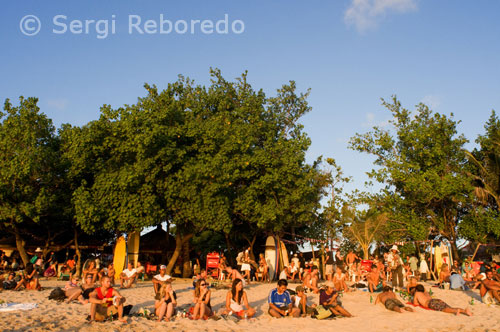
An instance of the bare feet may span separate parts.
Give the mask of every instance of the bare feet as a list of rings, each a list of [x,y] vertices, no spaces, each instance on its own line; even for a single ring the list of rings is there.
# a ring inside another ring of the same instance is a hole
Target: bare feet
[[[127,324],[128,323],[126,319],[122,317],[123,318],[119,318],[118,321],[123,324]]]
[[[464,312],[464,314],[468,316],[472,316],[473,314],[470,309],[471,308],[466,308]]]

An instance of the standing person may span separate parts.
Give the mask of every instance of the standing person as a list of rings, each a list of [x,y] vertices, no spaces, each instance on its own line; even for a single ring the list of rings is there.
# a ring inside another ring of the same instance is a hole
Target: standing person
[[[155,297],[155,312],[158,317],[159,322],[164,318],[167,322],[171,319],[175,312],[175,308],[177,304],[176,300],[177,296],[174,290],[173,290],[170,282],[165,282],[161,287],[159,291],[158,297]]]
[[[205,279],[201,279],[196,282],[194,293],[194,302],[195,304],[193,312],[193,319],[196,320],[198,319],[212,316],[212,309],[210,301],[211,297],[211,292],[208,288],[208,285]]]
[[[284,279],[280,279],[277,284],[277,288],[275,288],[269,293],[268,300],[269,307],[268,312],[272,317],[279,318],[289,316],[295,317],[299,317],[300,313],[300,308],[294,308],[291,299],[289,292],[287,290],[288,282]]]
[[[375,301],[375,305],[380,302],[384,305],[387,310],[391,310],[397,312],[402,313],[402,309],[411,312],[415,311],[411,308],[405,306],[402,302],[398,300],[395,294],[390,286],[384,286],[383,291],[382,293],[378,295]]]
[[[327,248],[326,256],[327,254],[326,260],[325,277],[328,281],[332,281],[333,277],[334,269],[334,263],[333,252],[331,249]]]
[[[429,271],[429,268],[426,259],[425,254],[422,253],[420,256],[420,262],[419,271],[421,280],[426,281],[427,279],[427,275]]]
[[[241,279],[234,279],[233,281],[231,290],[227,293],[226,297],[225,314],[233,313],[240,318],[249,318],[254,316],[256,311],[250,306],[248,302],[247,293],[243,289],[243,283]]]
[[[110,279],[107,275],[102,278],[102,286],[95,289],[90,295],[89,301],[91,304],[90,317],[90,321],[100,321],[104,320],[111,315],[118,314],[118,320],[123,323],[127,323],[127,320],[123,318],[123,305],[126,300],[120,293],[111,287]]]
[[[393,287],[399,287],[401,290],[404,286],[403,273],[403,264],[400,256],[399,253],[398,247],[394,244],[391,248],[391,252],[389,253],[388,258],[389,265],[391,269],[392,275],[392,283]]]
[[[342,307],[342,303],[338,299],[338,293],[335,289],[334,283],[332,281],[328,281],[325,283],[326,289],[321,289],[319,299],[319,304],[323,306],[326,309],[330,310],[333,314],[338,316],[340,315],[346,317],[353,317],[350,313]]]
[[[251,268],[250,261],[251,263],[250,254],[250,247],[244,251],[243,259],[242,260],[241,271],[243,274],[243,276],[247,278],[248,285],[249,283],[250,285],[251,273]]]
[[[298,255],[299,263],[299,277],[302,282],[305,274],[305,259],[302,252],[301,251]]]
[[[353,268],[353,266],[357,259],[358,261],[359,259],[359,258],[351,249],[346,256],[346,258],[345,259],[348,267],[348,271],[351,275]]]
[[[413,303],[415,305],[420,305],[426,308],[428,308],[436,311],[440,311],[457,315],[461,313],[468,316],[472,316],[472,313],[469,308],[464,309],[458,308],[453,308],[451,307],[443,301],[439,299],[433,298],[426,292],[423,285],[420,284],[416,286],[415,291]]]
[[[409,263],[411,272],[414,277],[418,276],[418,258],[414,255],[412,255],[409,259]]]

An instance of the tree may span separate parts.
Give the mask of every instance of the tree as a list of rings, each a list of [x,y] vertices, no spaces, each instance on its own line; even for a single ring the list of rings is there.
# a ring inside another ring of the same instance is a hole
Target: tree
[[[391,200],[391,209],[402,218],[399,228],[421,229],[422,223],[431,235],[440,235],[450,240],[454,255],[458,254],[456,243],[458,237],[457,227],[463,217],[465,209],[470,202],[471,185],[465,171],[467,162],[463,148],[467,140],[463,135],[457,136],[457,122],[443,115],[433,112],[423,104],[418,104],[414,118],[411,112],[403,108],[395,96],[391,103],[383,102],[392,114],[394,118],[390,121],[395,133],[374,126],[372,133],[356,134],[350,141],[350,148],[376,156],[374,164],[378,167],[367,174],[373,179],[384,185],[383,195]],[[402,213],[409,213],[406,219]]]
[[[25,266],[29,260],[24,247],[27,240],[34,238],[47,240],[47,245],[65,231],[65,216],[67,199],[63,195],[64,188],[62,176],[63,172],[59,163],[59,141],[55,133],[55,129],[50,119],[42,113],[37,105],[38,99],[20,97],[18,106],[13,106],[7,98],[4,107],[5,113],[0,113],[0,117],[3,121],[0,125],[0,153],[2,157],[0,163],[0,230],[15,235],[17,248]]]

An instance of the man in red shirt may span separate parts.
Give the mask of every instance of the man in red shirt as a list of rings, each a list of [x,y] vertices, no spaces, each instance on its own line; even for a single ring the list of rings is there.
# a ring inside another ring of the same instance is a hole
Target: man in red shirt
[[[118,315],[118,320],[123,323],[127,323],[127,320],[123,318],[123,304],[125,303],[126,299],[117,291],[111,287],[111,279],[107,276],[103,276],[101,282],[102,286],[95,289],[89,296],[89,301],[91,304],[90,321],[101,321],[117,313]]]

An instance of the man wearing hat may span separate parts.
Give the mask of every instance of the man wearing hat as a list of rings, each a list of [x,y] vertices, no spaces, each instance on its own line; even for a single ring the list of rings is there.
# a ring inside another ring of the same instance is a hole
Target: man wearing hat
[[[400,289],[404,288],[403,271],[403,263],[399,253],[398,247],[395,245],[393,245],[388,256],[388,264],[391,269],[392,273],[392,287],[399,287]]]
[[[164,265],[160,265],[160,273],[156,275],[152,278],[155,294],[158,294],[162,284],[166,282],[171,280],[171,276],[167,274],[166,273],[166,266]]]

